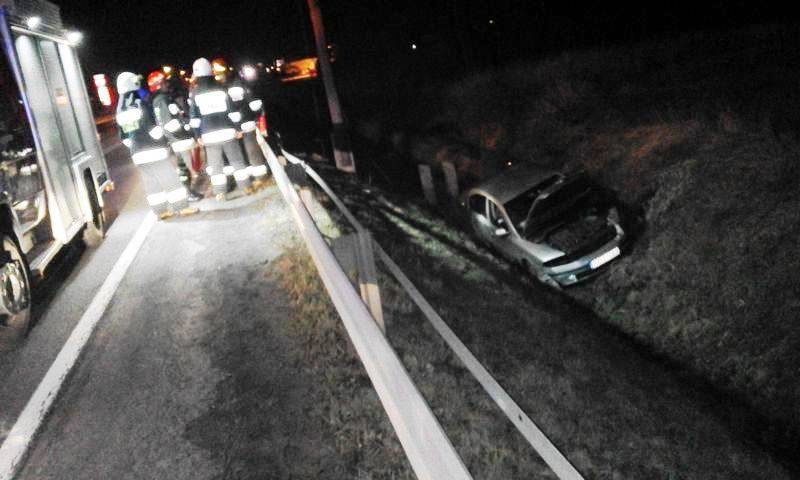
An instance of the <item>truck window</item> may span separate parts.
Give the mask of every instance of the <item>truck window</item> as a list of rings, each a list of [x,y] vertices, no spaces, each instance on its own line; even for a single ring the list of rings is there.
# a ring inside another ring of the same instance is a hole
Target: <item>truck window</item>
[[[48,77],[49,84],[58,116],[62,127],[68,152],[72,157],[84,150],[84,149],[68,88],[66,82],[60,58],[55,43],[50,41],[42,40],[40,44],[41,52]]]
[[[28,119],[18,86],[12,70],[5,55],[0,52],[0,190],[14,210],[23,230],[33,226],[40,220],[37,199],[43,194],[44,186],[38,166],[35,147]]]
[[[0,54],[0,161],[16,160],[21,157],[35,153],[33,139],[20,93],[12,71],[4,54]]]

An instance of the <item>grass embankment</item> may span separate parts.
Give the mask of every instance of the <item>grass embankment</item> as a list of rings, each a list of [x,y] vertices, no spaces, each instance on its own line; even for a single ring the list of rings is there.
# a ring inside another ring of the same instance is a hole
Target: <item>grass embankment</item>
[[[336,449],[351,469],[349,478],[394,479],[415,478],[393,430],[321,281],[314,265],[304,246],[296,244],[286,248],[285,253],[273,263],[271,271],[289,294],[293,310],[292,319],[292,332],[303,340],[305,347],[304,365],[319,380],[324,399],[311,414],[322,418],[337,438]],[[427,399],[433,399],[432,408],[476,478],[496,479],[523,478],[550,478],[549,471],[505,420],[500,418],[488,398],[422,320],[407,295],[381,274],[380,279],[384,313],[390,329],[389,336],[405,366]]]
[[[301,242],[286,247],[285,253],[272,263],[271,272],[289,295],[292,307],[291,322],[292,333],[303,341],[305,348],[304,358],[300,360],[306,369],[319,381],[318,385],[323,399],[309,415],[322,419],[336,438],[336,450],[351,469],[346,478],[412,478],[405,457],[366,374],[349,342],[347,335],[322,283],[311,258]]]
[[[744,431],[794,455],[800,436],[800,332],[795,324],[800,314],[800,263],[795,253],[800,231],[800,171],[798,133],[800,126],[800,36],[796,27],[761,27],[738,32],[694,34],[627,48],[569,53],[539,63],[516,66],[467,78],[444,89],[441,102],[422,110],[435,112],[419,136],[406,144],[389,140],[402,137],[373,127],[388,153],[384,158],[387,170],[414,159],[435,165],[444,159],[456,162],[465,185],[500,169],[507,162],[531,162],[556,168],[583,168],[641,214],[642,230],[629,253],[600,278],[565,292],[596,312],[612,328],[622,332],[648,350],[708,381],[714,388],[752,407],[765,421],[740,425]]]
[[[661,366],[642,357],[614,335],[592,324],[590,316],[549,291],[524,282],[459,232],[413,208],[398,208],[375,200],[375,196],[343,183],[333,187],[358,206],[359,216],[427,296],[444,318],[524,409],[587,478],[613,479],[630,478],[789,478],[766,453],[731,434],[716,415],[711,401],[686,389]],[[294,333],[306,343],[305,365],[320,381],[323,400],[310,415],[318,415],[338,437],[337,447],[357,478],[413,478],[391,427],[304,248],[293,246],[271,267],[292,300]],[[389,339],[475,479],[554,478],[551,473],[460,364],[396,284],[379,271],[379,278]]]

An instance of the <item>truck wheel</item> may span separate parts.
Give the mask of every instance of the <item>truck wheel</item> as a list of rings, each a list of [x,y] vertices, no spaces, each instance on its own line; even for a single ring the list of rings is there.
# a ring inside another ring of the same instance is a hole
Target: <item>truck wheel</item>
[[[86,246],[92,248],[99,246],[105,236],[106,231],[105,214],[98,200],[96,190],[90,177],[87,174],[86,183],[86,187],[92,212],[92,221],[86,223],[83,234],[83,241]]]
[[[30,323],[31,296],[29,275],[27,263],[14,237],[5,233],[0,233],[0,239],[2,243],[0,247],[0,348],[8,348],[13,347],[23,339],[28,331]]]

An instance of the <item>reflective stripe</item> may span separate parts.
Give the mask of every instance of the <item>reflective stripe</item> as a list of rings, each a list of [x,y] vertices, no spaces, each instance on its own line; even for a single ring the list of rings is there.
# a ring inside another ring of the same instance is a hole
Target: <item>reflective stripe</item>
[[[184,175],[180,175],[179,178],[180,181],[184,182],[189,180],[189,177]]]
[[[179,107],[174,103],[170,103],[168,107],[169,112],[173,115],[177,115],[180,111]]]
[[[239,101],[243,100],[244,95],[244,91],[243,87],[235,86],[228,89],[228,93],[232,100],[235,101]]]
[[[225,92],[221,90],[214,90],[197,95],[194,97],[196,103],[199,108],[202,115],[207,115],[215,113],[226,112],[228,108],[227,101],[227,96]]]
[[[166,198],[169,203],[176,203],[187,198],[187,193],[184,187],[179,188],[166,193]]]
[[[122,142],[126,147],[130,149],[132,145],[132,140],[127,138],[125,139],[123,139]]]
[[[218,143],[226,141],[231,140],[235,138],[236,132],[233,128],[229,128],[206,133],[202,133],[202,138],[205,143],[211,144]]]
[[[231,175],[233,174],[235,170],[233,166],[229,165],[225,165],[222,170],[225,175]]]
[[[189,123],[190,127],[193,128],[199,128],[201,124],[201,119],[199,118],[192,118]]]
[[[212,175],[213,171],[213,168],[209,166],[207,166],[205,170],[208,175]]]
[[[257,111],[262,108],[262,101],[259,99],[257,99],[252,101],[249,103],[249,107],[253,112]]]
[[[171,144],[172,149],[177,153],[186,151],[192,149],[195,145],[195,141],[192,137],[188,139],[180,140],[175,142]]]
[[[163,204],[167,202],[167,195],[163,192],[147,195],[147,201],[150,206],[157,206]]]
[[[243,122],[241,125],[241,130],[244,132],[250,132],[255,130],[256,128],[256,122],[254,121],[246,121],[248,122]]]
[[[166,159],[169,154],[167,148],[159,148],[138,152],[133,155],[133,160],[136,165],[141,165],[150,163]]]
[[[242,181],[248,179],[250,175],[247,168],[243,168],[241,169],[237,170],[233,173],[234,177],[237,181]]]
[[[149,131],[149,135],[154,139],[157,140],[161,139],[164,135],[164,133],[163,129],[159,126],[155,126]]]
[[[232,112],[228,114],[228,117],[235,123],[237,123],[241,121],[241,113],[239,112]]]
[[[227,183],[227,179],[225,175],[223,174],[216,174],[211,176],[211,181],[212,185],[224,185]]]
[[[132,122],[137,121],[142,118],[142,113],[141,109],[137,108],[132,108],[119,113],[116,116],[117,123],[121,124],[120,125]]]
[[[140,128],[140,121],[143,115],[143,113],[139,107],[132,107],[116,115],[116,120],[123,133],[127,134],[137,130]]]
[[[256,166],[251,166],[250,169],[250,174],[255,177],[258,177],[263,176],[267,174],[267,166],[265,165],[260,165]]]
[[[181,124],[179,120],[174,118],[168,122],[164,125],[164,129],[165,129],[169,132],[173,133],[180,130],[181,126]]]
[[[190,126],[189,124],[185,124],[183,127],[183,128],[185,131],[189,131],[191,127]],[[198,125],[199,127],[199,124]]]

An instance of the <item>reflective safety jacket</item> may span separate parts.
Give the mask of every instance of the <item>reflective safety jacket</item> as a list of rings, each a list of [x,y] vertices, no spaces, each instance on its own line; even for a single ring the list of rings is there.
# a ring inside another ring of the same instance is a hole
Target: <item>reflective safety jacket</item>
[[[194,135],[181,110],[177,103],[171,95],[162,91],[157,91],[151,95],[150,101],[153,107],[154,117],[158,125],[163,128],[168,141],[175,152],[180,152],[192,149],[195,145]]]
[[[205,144],[212,144],[226,142],[234,139],[236,135],[236,124],[233,119],[237,115],[232,115],[235,111],[231,100],[224,86],[215,81],[214,77],[198,77],[196,86],[190,95],[190,125],[199,135]]]
[[[263,102],[253,95],[252,91],[239,79],[235,79],[227,84],[227,91],[233,103],[234,108],[239,115],[235,116],[238,129],[245,133],[256,131],[258,118],[263,112]]]
[[[150,104],[141,99],[138,92],[132,91],[120,97],[117,109],[116,119],[121,139],[130,148],[134,163],[141,164],[164,159],[168,157],[167,141],[162,128],[156,123]]]

